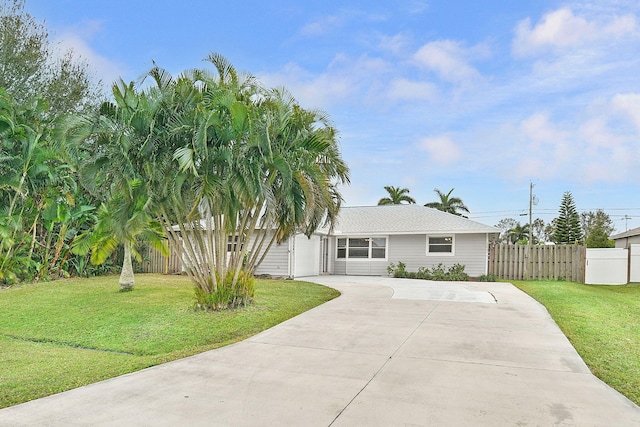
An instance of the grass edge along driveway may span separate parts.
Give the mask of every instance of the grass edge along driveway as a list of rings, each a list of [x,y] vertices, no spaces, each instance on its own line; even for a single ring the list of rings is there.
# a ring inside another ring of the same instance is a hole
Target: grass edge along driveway
[[[287,280],[256,280],[256,301],[254,305],[231,311],[212,313],[193,310],[194,290],[187,277],[149,274],[138,274],[133,292],[119,292],[118,276],[107,276],[85,279],[73,279],[23,285],[0,290],[0,408],[9,406],[224,346],[247,338],[338,296],[339,291],[312,283]]]
[[[617,286],[597,285],[587,285],[570,282],[546,281],[509,281],[545,306],[554,320],[567,337],[588,366],[593,374],[640,406],[640,284],[633,284]]]

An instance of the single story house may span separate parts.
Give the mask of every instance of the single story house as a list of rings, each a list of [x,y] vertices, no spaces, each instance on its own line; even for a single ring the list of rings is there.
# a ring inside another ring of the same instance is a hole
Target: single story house
[[[630,248],[630,244],[640,244],[640,227],[626,231],[622,233],[617,234],[610,237],[611,240],[614,240],[615,244],[615,248]]]
[[[465,266],[465,272],[474,278],[487,273],[489,243],[501,230],[462,217],[419,205],[384,205],[361,207],[342,207],[333,228],[318,229],[309,239],[303,235],[297,235],[279,245],[274,245],[255,273],[296,278],[322,274],[347,275],[387,275],[387,267],[392,263],[404,262],[408,271],[416,271],[420,267],[430,268],[441,263],[448,267],[457,263]]]

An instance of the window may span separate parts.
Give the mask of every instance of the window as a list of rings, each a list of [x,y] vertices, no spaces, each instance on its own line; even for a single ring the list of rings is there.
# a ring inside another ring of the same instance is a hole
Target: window
[[[386,251],[387,237],[377,237],[375,238],[337,238],[337,259],[386,259]]]
[[[454,245],[453,236],[444,236],[440,237],[428,237],[428,247],[427,252],[428,254],[441,255],[453,254],[453,249]]]
[[[235,235],[237,236],[228,236],[227,252],[237,251],[238,240],[239,236]]]

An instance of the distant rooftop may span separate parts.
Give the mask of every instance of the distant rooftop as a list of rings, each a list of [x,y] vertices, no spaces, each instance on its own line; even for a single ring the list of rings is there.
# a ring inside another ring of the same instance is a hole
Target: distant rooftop
[[[622,233],[617,234],[610,237],[612,240],[616,240],[629,237],[640,235],[640,227],[639,227],[627,231]]]

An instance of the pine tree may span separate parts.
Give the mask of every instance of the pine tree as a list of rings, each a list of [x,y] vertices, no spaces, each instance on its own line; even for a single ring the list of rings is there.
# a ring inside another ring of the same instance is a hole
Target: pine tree
[[[558,244],[567,244],[582,243],[583,238],[580,219],[576,209],[575,204],[571,192],[564,192],[559,211],[559,215],[556,219],[555,230],[553,238],[554,242]]]

